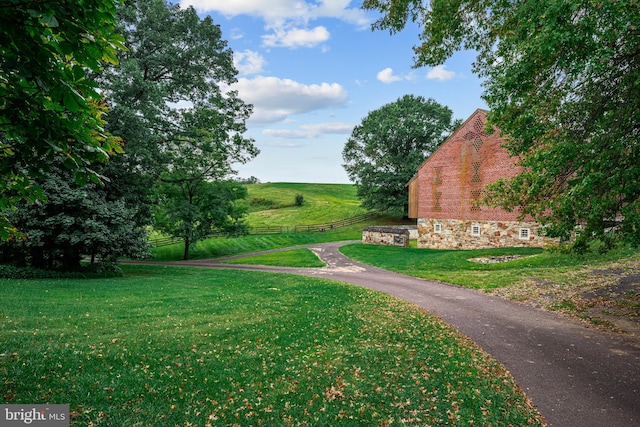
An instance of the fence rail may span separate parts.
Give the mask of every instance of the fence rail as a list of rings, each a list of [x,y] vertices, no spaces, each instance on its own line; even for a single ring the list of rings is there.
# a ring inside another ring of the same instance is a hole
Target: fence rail
[[[255,235],[272,234],[282,234],[286,231],[287,227],[277,226],[265,226],[261,227],[251,227],[249,230],[249,234]]]
[[[341,228],[381,216],[381,212],[375,211],[333,222],[321,224],[298,225],[290,226],[275,226],[253,227],[249,228],[249,235],[255,235],[281,234],[294,233],[300,233],[323,232]],[[181,241],[184,239],[172,237],[167,237],[149,240],[152,246],[157,247],[170,245]]]
[[[381,214],[378,212],[371,212],[365,214],[329,223],[321,224],[302,225],[298,225],[294,226],[294,233],[307,232],[323,232],[344,227],[378,217]]]
[[[164,237],[162,238],[154,238],[149,240],[150,244],[154,247],[166,246],[183,241],[183,239],[174,237]]]

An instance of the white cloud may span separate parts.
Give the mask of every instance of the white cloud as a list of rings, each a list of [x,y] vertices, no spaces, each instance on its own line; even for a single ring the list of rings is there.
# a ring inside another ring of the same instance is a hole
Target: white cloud
[[[242,52],[234,52],[234,64],[240,75],[248,75],[261,73],[266,62],[264,58],[260,53],[249,50],[246,50]]]
[[[310,20],[322,18],[335,18],[365,28],[370,24],[370,20],[362,9],[358,7],[349,7],[350,0],[321,0],[317,1],[283,0],[180,0],[181,7],[193,6],[199,12],[209,12],[214,11],[229,17],[240,15],[249,15],[259,17],[268,23],[287,21],[306,22]]]
[[[323,26],[318,26],[312,29],[296,28],[286,29],[281,26],[272,26],[274,33],[262,36],[264,45],[268,47],[286,47],[290,48],[305,47],[314,47],[326,41],[330,38],[330,32]]]
[[[287,143],[280,141],[276,141],[278,142],[271,142],[264,145],[271,147],[284,148],[302,148],[306,145],[302,144],[299,144],[287,142]]]
[[[392,68],[385,68],[384,70],[380,71],[377,75],[377,79],[382,82],[388,84],[398,81],[403,80],[403,77],[398,76],[393,74],[393,72]]]
[[[287,139],[298,139],[317,138],[323,135],[330,134],[350,134],[354,127],[354,125],[340,122],[331,122],[327,123],[305,124],[294,130],[288,129],[266,129],[261,132],[265,135]]]
[[[302,139],[307,137],[308,133],[302,130],[278,129],[266,129],[262,131],[262,134],[273,137],[277,138],[290,139]]]
[[[233,40],[238,40],[244,38],[244,34],[241,29],[237,28],[233,28],[230,32],[230,38]]]
[[[338,83],[326,83],[306,85],[289,79],[282,79],[275,77],[257,76],[253,78],[240,78],[230,89],[237,90],[240,98],[246,102],[254,105],[254,112],[249,122],[261,124],[280,122],[292,115],[305,113],[326,108],[334,108],[343,106],[347,99],[347,91]]]
[[[456,73],[452,71],[446,70],[444,65],[438,65],[429,71],[426,76],[427,79],[435,79],[443,81],[451,79],[455,77]]]

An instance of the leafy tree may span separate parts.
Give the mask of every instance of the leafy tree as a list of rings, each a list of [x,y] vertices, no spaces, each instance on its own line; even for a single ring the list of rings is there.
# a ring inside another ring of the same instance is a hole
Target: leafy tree
[[[99,72],[105,63],[116,63],[116,52],[121,46],[122,38],[115,33],[115,0],[45,1],[0,0],[0,119],[0,237],[4,240],[17,232],[4,214],[22,200],[32,201],[43,198],[43,193],[36,180],[46,175],[50,165],[58,159],[75,174],[75,178],[81,183],[91,180],[97,182],[99,178],[92,165],[97,161],[106,161],[110,154],[120,151],[119,141],[104,131],[102,96],[97,92],[95,82],[88,77],[88,72]]]
[[[247,198],[247,188],[234,181],[223,181],[209,182],[202,180],[189,180],[179,183],[174,182],[166,183],[161,188],[162,195],[164,202],[158,205],[156,213],[156,228],[173,236],[181,238],[185,241],[183,259],[188,260],[190,248],[200,240],[214,234],[222,234],[230,236],[247,234],[248,226],[241,220],[247,211],[246,207],[236,203],[237,200]]]
[[[435,1],[407,0],[390,2],[382,0],[365,0],[363,8],[380,10],[384,15],[373,27],[399,32],[410,18],[423,26],[422,43],[415,48],[417,66],[441,64],[458,49],[467,48],[479,52],[474,70],[486,80],[484,97],[491,109],[489,119],[508,136],[508,148],[513,155],[520,156],[525,172],[510,180],[501,181],[491,187],[490,196],[494,203],[509,209],[521,208],[522,215],[529,214],[546,225],[551,236],[569,237],[578,225],[583,229],[576,241],[576,249],[585,249],[593,239],[604,240],[608,247],[620,240],[640,244],[640,66],[640,3],[611,0],[512,1],[486,0]]]
[[[71,172],[62,167],[53,165],[47,178],[39,183],[48,201],[32,203],[25,202],[19,203],[16,210],[10,213],[10,218],[29,238],[13,239],[2,244],[2,262],[20,265],[27,265],[41,269],[78,270],[83,256],[88,254],[94,260],[113,262],[122,256],[138,258],[148,255],[148,245],[145,230],[135,227],[135,212],[126,207],[123,200],[111,200],[104,187],[91,182],[81,187],[75,183]]]
[[[415,173],[418,167],[444,140],[449,133],[458,126],[459,122],[452,122],[452,111],[431,99],[425,100],[422,96],[405,95],[397,100],[369,113],[363,120],[361,124],[355,127],[343,150],[344,167],[351,181],[357,185],[357,194],[361,198],[363,207],[370,209],[402,209],[406,206],[407,198],[405,186]]]
[[[155,195],[163,193],[161,228],[186,239],[185,256],[188,256],[189,246],[223,224],[214,224],[219,210],[202,198],[211,196],[212,189],[218,188],[224,193],[224,186],[209,185],[212,181],[223,180],[233,173],[232,164],[245,162],[259,154],[251,139],[243,137],[252,108],[239,99],[236,92],[222,90],[236,81],[237,71],[233,64],[233,58],[219,27],[208,17],[201,19],[193,8],[181,9],[178,5],[159,0],[130,0],[118,11],[118,21],[128,50],[120,56],[120,65],[109,70],[100,77],[109,100],[108,129],[126,141],[126,154],[111,162],[107,174],[112,180],[113,191],[121,193],[132,205],[148,207],[140,210],[139,224],[149,223]],[[166,212],[166,206],[175,206],[176,212]],[[214,200],[229,200],[221,195]],[[225,209],[224,202],[218,209]]]

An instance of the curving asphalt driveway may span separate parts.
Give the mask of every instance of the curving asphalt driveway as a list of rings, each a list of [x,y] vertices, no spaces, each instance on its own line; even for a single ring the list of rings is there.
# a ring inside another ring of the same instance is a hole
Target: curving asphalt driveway
[[[597,331],[554,314],[466,288],[406,276],[358,263],[341,254],[337,248],[349,242],[335,242],[308,246],[328,265],[322,268],[297,268],[220,264],[221,259],[179,262],[172,265],[243,269],[324,277],[384,292],[415,304],[438,316],[467,336],[506,367],[549,424],[554,427],[625,427],[640,426],[640,346],[620,335]]]

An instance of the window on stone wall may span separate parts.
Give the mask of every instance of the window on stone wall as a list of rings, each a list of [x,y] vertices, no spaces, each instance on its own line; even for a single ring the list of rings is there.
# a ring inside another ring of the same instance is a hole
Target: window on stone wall
[[[434,226],[434,233],[439,234],[443,233],[442,232],[442,225],[439,223],[435,223]]]
[[[519,238],[523,240],[528,240],[530,237],[530,229],[528,228],[521,228],[519,232]]]
[[[471,235],[474,236],[480,236],[480,225],[475,224],[471,226]]]

